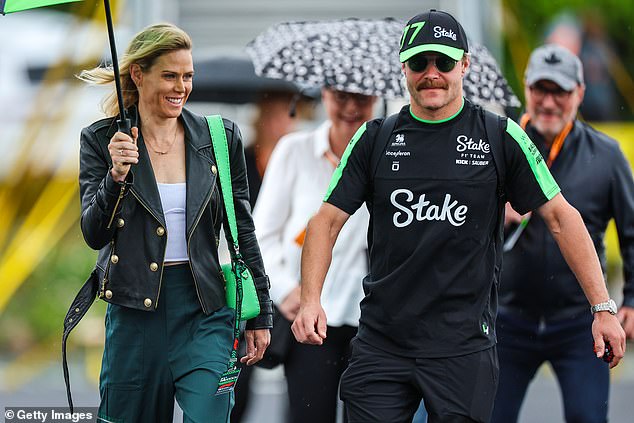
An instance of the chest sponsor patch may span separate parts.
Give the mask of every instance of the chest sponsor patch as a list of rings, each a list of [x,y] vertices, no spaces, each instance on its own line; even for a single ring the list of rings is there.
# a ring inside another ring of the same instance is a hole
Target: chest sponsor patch
[[[473,138],[466,135],[459,135],[456,139],[456,149],[457,155],[455,161],[455,165],[480,166],[487,166],[490,161],[490,144],[487,142],[479,138],[476,142]]]
[[[393,158],[397,158],[410,157],[412,153],[407,149],[407,145],[405,141],[405,134],[396,134],[394,141],[390,143],[389,147],[386,149],[385,156]]]

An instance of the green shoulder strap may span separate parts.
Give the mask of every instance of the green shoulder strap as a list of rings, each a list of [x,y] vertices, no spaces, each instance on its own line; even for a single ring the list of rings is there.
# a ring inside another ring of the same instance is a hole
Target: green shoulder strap
[[[220,115],[206,116],[209,128],[216,160],[222,193],[224,203],[232,241],[234,245],[232,252],[232,256],[239,251],[238,238],[238,234],[233,197],[231,177],[228,144],[223,121]]]
[[[243,291],[242,276],[243,272],[246,268],[240,257],[238,241],[238,235],[231,179],[228,144],[223,121],[220,115],[206,116],[208,124],[217,166],[225,209],[229,225],[231,238],[233,242],[233,249],[230,248],[232,260],[230,273],[235,274],[235,305],[234,338],[227,369],[220,377],[215,395],[221,395],[233,391],[237,382],[241,369],[237,368],[238,354],[238,348],[242,310]]]

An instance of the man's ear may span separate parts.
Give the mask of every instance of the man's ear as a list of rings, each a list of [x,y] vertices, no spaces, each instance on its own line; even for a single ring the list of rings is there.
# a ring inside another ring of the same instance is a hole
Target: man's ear
[[[130,65],[130,74],[133,81],[137,87],[142,83],[143,72],[139,64],[134,63]]]
[[[583,101],[585,93],[585,84],[581,84],[577,87],[578,93],[578,101],[580,105]]]
[[[465,55],[461,61],[462,65],[462,69],[461,73],[463,77],[464,76],[470,64],[470,59],[469,55]]]

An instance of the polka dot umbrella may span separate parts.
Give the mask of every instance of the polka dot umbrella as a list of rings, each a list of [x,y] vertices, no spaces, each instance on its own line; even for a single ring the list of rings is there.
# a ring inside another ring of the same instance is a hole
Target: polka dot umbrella
[[[401,68],[398,58],[398,46],[403,24],[393,19],[374,20],[352,19],[330,21],[310,22],[288,22],[275,25],[261,34],[248,44],[247,52],[253,61],[256,74],[271,78],[283,79],[307,86],[329,86],[336,89],[368,95],[375,95],[390,99],[404,96],[405,92],[401,79]]]
[[[495,104],[505,107],[520,107],[521,103],[511,89],[503,75],[495,59],[486,47],[481,44],[469,41],[469,46],[471,63],[463,79],[463,89],[465,97],[474,103],[482,105]]]
[[[379,96],[388,99],[404,97],[406,92],[398,55],[400,38],[404,24],[392,18],[378,19],[361,19],[350,18],[341,20],[286,22],[277,24],[267,29],[248,44],[246,50],[253,62],[256,74],[260,76],[291,81],[301,85],[317,87],[329,86],[339,90]],[[471,70],[465,75],[464,90],[466,98],[477,104],[496,103],[503,107],[510,106],[517,107],[521,104],[511,90],[490,53],[482,45],[472,45]]]

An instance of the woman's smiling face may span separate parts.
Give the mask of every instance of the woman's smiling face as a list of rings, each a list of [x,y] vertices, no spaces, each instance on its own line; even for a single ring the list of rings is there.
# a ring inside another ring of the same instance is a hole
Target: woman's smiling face
[[[183,107],[191,91],[194,71],[191,50],[180,49],[159,56],[151,67],[143,72],[138,64],[131,65],[131,74],[139,92],[139,109],[150,115],[166,118],[177,118],[181,113]]]

